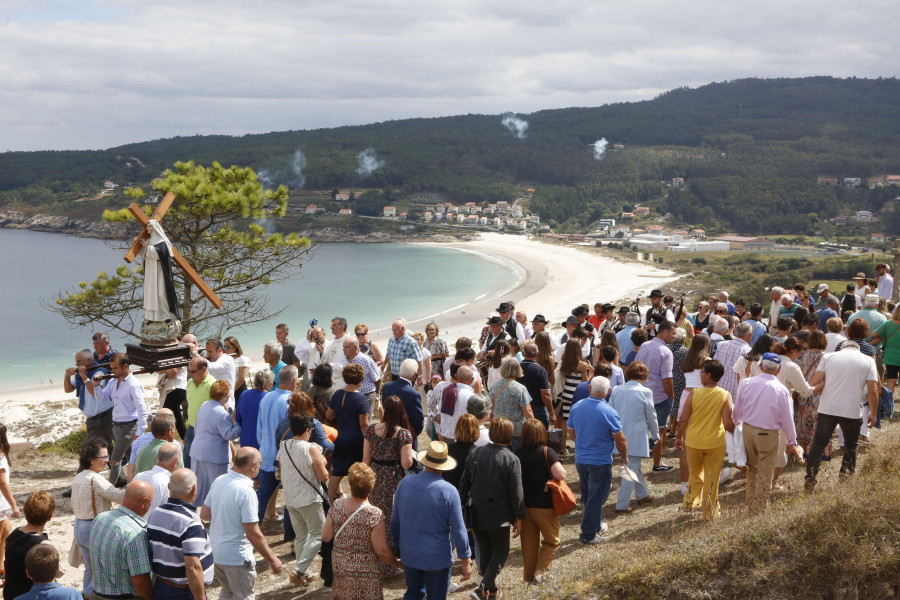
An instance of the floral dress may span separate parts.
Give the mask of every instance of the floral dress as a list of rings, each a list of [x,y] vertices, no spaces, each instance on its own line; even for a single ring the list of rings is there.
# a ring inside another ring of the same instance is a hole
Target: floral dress
[[[816,428],[820,395],[815,394],[800,398],[796,418],[796,425],[797,443],[804,448],[804,452],[808,454]],[[810,382],[823,355],[823,350],[804,350],[795,362],[800,368],[806,380]],[[832,453],[832,444],[830,440],[823,453],[823,458],[830,460]]]
[[[432,357],[441,357],[449,351],[446,343],[439,337],[435,337],[433,340],[425,339],[422,346],[427,349],[431,354]],[[432,374],[441,374],[443,373],[445,358],[432,358]]]
[[[380,569],[383,563],[376,553],[371,541],[371,532],[384,518],[381,510],[367,502],[341,532],[334,542],[332,559],[334,576],[332,591],[332,600],[383,600],[383,595]],[[346,505],[348,499],[341,498],[336,500],[330,512],[335,535],[353,513]]]
[[[368,428],[365,438],[370,444],[371,467],[375,473],[375,484],[369,498],[370,502],[375,506],[380,509],[384,516],[387,539],[390,545],[391,539],[390,527],[393,505],[393,499],[397,488],[404,475],[400,460],[401,448],[407,444],[411,445],[413,441],[411,433],[405,429],[400,428],[393,437],[385,439],[377,435],[374,424]],[[395,574],[397,570],[381,562],[381,577],[389,577]]]

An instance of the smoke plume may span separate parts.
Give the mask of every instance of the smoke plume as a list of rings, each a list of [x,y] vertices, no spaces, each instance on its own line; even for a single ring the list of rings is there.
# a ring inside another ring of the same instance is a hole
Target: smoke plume
[[[603,160],[608,142],[604,137],[594,143],[594,158],[597,160]]]
[[[375,153],[375,149],[370,147],[362,151],[358,155],[358,165],[357,174],[363,176],[367,176],[376,170],[382,167],[386,164],[385,161],[378,159]]]
[[[262,182],[265,187],[272,188],[282,185],[295,189],[302,189],[305,184],[305,178],[303,171],[307,165],[307,161],[301,149],[297,149],[291,159],[284,161],[281,165],[265,169],[260,169],[257,175],[258,180]]]
[[[524,139],[526,136],[526,132],[528,128],[528,124],[525,120],[521,119],[510,113],[503,116],[501,124],[520,139]]]

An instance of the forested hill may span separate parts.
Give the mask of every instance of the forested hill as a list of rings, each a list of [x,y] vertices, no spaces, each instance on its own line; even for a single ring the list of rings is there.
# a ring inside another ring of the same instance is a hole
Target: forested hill
[[[518,116],[529,124],[522,139],[501,124],[501,115],[474,115],[394,121],[371,125],[241,136],[194,136],[137,143],[101,151],[8,152],[0,155],[0,205],[41,205],[65,212],[73,199],[96,194],[105,181],[145,185],[178,159],[250,166],[264,173],[270,182],[319,189],[352,186],[398,190],[403,194],[434,192],[453,202],[510,200],[521,194],[522,187],[536,187],[530,208],[561,230],[585,229],[601,217],[614,217],[635,204],[648,204],[658,214],[671,213],[676,221],[748,233],[798,233],[814,228],[821,222],[851,209],[877,210],[900,192],[897,188],[853,189],[816,183],[819,176],[866,178],[883,174],[900,174],[900,81],[894,78],[873,80],[818,77],[801,79],[747,79],[669,91],[650,101],[544,111]],[[373,172],[360,176],[359,154],[370,147],[376,163]],[[594,143],[602,138],[610,143],[601,161],[595,158]],[[675,176],[685,178],[683,188],[667,186]]]

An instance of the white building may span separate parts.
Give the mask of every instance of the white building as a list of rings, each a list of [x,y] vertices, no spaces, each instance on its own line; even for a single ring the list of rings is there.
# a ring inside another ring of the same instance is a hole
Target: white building
[[[716,241],[702,242],[691,239],[674,244],[668,245],[666,250],[677,252],[695,252],[718,251],[726,251],[730,250],[730,242]]]
[[[871,222],[873,217],[872,212],[863,210],[857,211],[856,216],[856,221],[863,222]]]

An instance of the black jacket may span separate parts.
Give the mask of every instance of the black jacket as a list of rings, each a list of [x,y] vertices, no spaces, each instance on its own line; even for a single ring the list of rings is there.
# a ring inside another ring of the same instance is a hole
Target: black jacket
[[[471,502],[474,509],[474,528],[482,530],[496,530],[505,522],[511,523],[525,517],[525,511],[520,460],[507,447],[490,444],[475,449],[469,454],[459,487],[461,501],[463,505]]]

